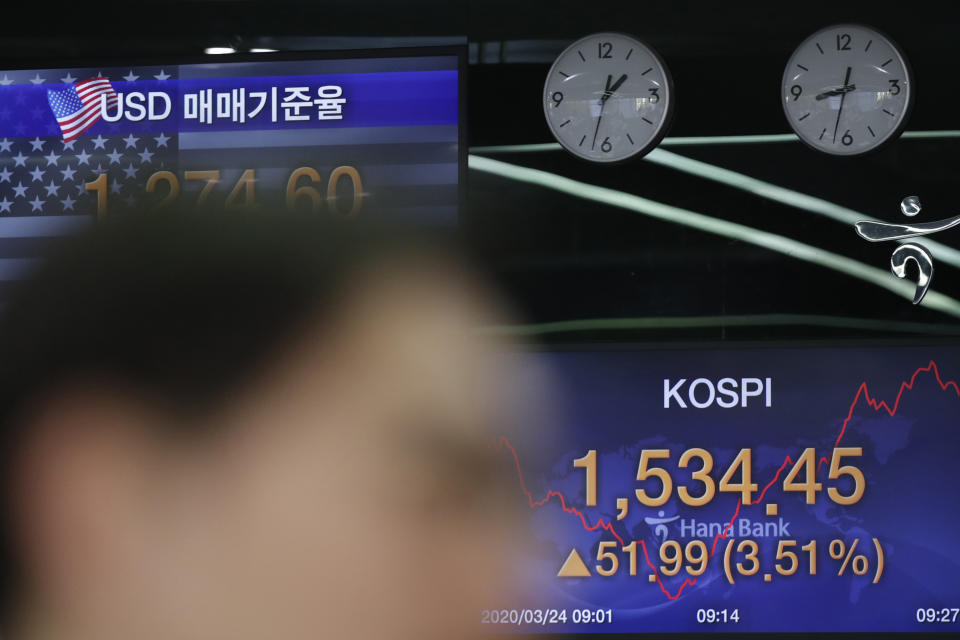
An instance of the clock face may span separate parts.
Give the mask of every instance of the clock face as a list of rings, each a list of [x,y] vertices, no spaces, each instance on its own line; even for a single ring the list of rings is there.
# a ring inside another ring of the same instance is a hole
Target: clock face
[[[646,153],[658,143],[665,133],[672,106],[671,85],[666,67],[651,49],[636,39],[622,34],[602,33],[586,37],[570,45],[556,60],[550,70],[544,87],[543,102],[547,122],[555,138],[570,152],[589,161],[604,163],[616,162]]]
[[[817,32],[800,45],[790,59],[784,73],[781,94],[787,119],[800,138],[814,148],[834,155],[855,155],[865,153],[898,136],[905,124],[912,97],[912,80],[906,60],[895,44],[882,34],[870,28],[857,25],[836,25]]]

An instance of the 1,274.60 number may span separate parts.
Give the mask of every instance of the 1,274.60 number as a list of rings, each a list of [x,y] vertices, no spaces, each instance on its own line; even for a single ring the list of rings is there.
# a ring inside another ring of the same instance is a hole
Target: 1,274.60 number
[[[321,175],[311,167],[299,167],[292,172],[287,182],[285,193],[286,206],[290,210],[296,209],[304,199],[313,212],[319,211],[325,202],[331,211],[345,215],[354,215],[360,210],[363,197],[363,185],[358,170],[351,166],[340,166],[332,170],[326,181],[326,195],[322,194],[315,185],[322,183]],[[225,208],[252,208],[257,206],[255,194],[256,177],[254,169],[246,169],[226,197],[224,204]],[[146,192],[154,193],[162,182],[167,184],[167,194],[156,204],[157,210],[173,205],[179,197],[181,190],[180,178],[170,170],[160,170],[151,175],[146,182]],[[183,181],[203,181],[204,185],[199,191],[196,201],[197,206],[204,206],[221,179],[221,170],[185,170],[183,174]],[[97,198],[97,215],[102,218],[108,212],[108,194],[107,173],[102,173],[93,181],[86,183],[86,190],[96,193]],[[338,204],[337,189],[342,179],[349,179],[352,186],[352,201],[348,210]]]

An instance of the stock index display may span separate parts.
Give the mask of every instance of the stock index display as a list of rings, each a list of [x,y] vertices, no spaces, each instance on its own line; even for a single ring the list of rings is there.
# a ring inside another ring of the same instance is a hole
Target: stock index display
[[[565,424],[547,433],[503,435],[496,444],[514,478],[516,500],[523,513],[524,551],[517,571],[523,594],[479,612],[482,627],[511,633],[820,632],[960,632],[960,525],[955,470],[960,450],[960,347],[872,347],[808,347],[559,351],[544,356],[556,376]]]

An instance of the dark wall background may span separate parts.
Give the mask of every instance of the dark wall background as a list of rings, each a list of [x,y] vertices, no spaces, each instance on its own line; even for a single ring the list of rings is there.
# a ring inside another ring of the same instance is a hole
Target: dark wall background
[[[471,62],[468,73],[469,140],[472,147],[550,142],[539,99],[550,60],[571,40],[595,31],[616,30],[637,35],[658,50],[672,71],[677,103],[670,137],[789,133],[777,96],[783,66],[798,43],[815,30],[838,22],[861,22],[883,30],[901,46],[912,64],[916,97],[908,131],[958,129],[956,63],[960,49],[960,21],[948,3],[871,1],[739,2],[678,1],[661,3],[540,1],[354,2],[150,2],[98,5],[97,11],[58,14],[40,3],[5,7],[0,29],[0,65],[19,66],[41,60],[198,54],[213,45],[305,49],[469,42]],[[866,282],[761,247],[471,170],[463,229],[532,322],[604,318],[653,318],[661,328],[552,334],[552,340],[821,338],[960,333],[958,318],[920,307]],[[668,147],[672,151],[887,220],[897,220],[900,199],[919,194],[925,207],[920,221],[956,215],[959,138],[924,140],[902,140],[864,158],[833,158],[794,144]],[[847,225],[640,159],[614,167],[593,167],[561,152],[497,154],[498,159],[607,187],[780,234],[886,270],[892,246],[865,244]],[[960,272],[939,262],[933,288],[960,300]],[[702,328],[676,327],[676,317],[715,317]],[[944,244],[960,246],[960,230],[938,235]],[[749,327],[734,326],[730,316],[753,316]],[[789,315],[793,320],[771,320],[770,314]]]

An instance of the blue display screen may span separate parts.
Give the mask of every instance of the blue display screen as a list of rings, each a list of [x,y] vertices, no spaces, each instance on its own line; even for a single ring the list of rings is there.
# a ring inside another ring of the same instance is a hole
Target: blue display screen
[[[957,499],[956,467],[960,452],[960,346],[883,346],[569,351],[545,355],[558,385],[555,429],[506,435],[498,440],[523,518],[524,554],[517,571],[523,595],[481,612],[485,628],[519,633],[812,632],[957,632],[960,628],[960,504]]]
[[[450,50],[423,49],[388,57],[310,56],[294,59],[264,55],[252,60],[210,58],[201,64],[134,65],[0,71],[0,226],[4,217],[19,219],[4,237],[41,236],[77,225],[76,216],[110,215],[171,206],[200,206],[231,209],[310,210],[338,215],[374,215],[448,224],[457,219],[461,180],[460,57]],[[34,222],[40,217],[64,217],[60,222]]]

